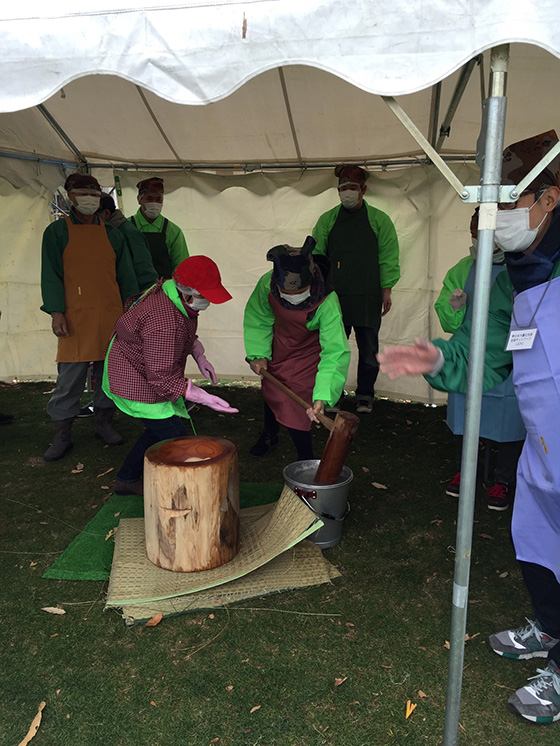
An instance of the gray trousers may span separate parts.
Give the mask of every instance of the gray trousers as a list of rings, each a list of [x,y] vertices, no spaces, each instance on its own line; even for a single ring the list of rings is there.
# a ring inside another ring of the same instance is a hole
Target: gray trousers
[[[54,422],[76,417],[80,409],[80,400],[84,390],[90,363],[86,362],[57,363],[58,375],[55,390],[50,399],[47,406],[47,412]],[[114,409],[115,405],[102,390],[102,381],[104,360],[93,361],[93,374],[95,378],[95,386],[93,398],[94,408]]]

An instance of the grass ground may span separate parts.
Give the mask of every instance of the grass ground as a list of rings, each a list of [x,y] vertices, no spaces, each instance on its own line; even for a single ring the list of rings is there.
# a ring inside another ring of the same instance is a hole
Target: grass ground
[[[100,479],[97,475],[119,464],[140,428],[136,421],[119,414],[115,421],[127,444],[110,449],[92,437],[92,420],[78,420],[74,425],[74,450],[60,462],[46,464],[41,456],[50,441],[51,427],[44,410],[52,384],[23,384],[0,389],[0,410],[15,414],[16,422],[0,428],[0,561],[2,584],[2,676],[0,680],[0,746],[16,746],[24,736],[41,700],[47,702],[33,746],[354,746],[439,744],[443,733],[454,554],[457,501],[444,495],[445,482],[455,473],[453,440],[444,422],[445,409],[378,400],[372,415],[361,415],[361,424],[347,462],[355,476],[351,491],[351,509],[340,545],[325,554],[343,573],[333,584],[256,599],[221,611],[191,614],[163,621],[157,628],[127,627],[116,613],[102,611],[106,583],[44,580],[41,575],[103,504],[114,472]],[[510,515],[486,510],[481,491],[476,506],[469,610],[459,744],[498,746],[559,743],[560,725],[535,727],[507,710],[507,696],[535,673],[536,663],[503,660],[488,650],[487,634],[523,622],[531,613],[509,538]],[[221,394],[241,410],[238,416],[224,416],[203,408],[195,416],[200,434],[225,435],[238,446],[242,481],[281,482],[283,467],[295,459],[287,432],[282,434],[281,445],[261,461],[246,454],[261,429],[261,397],[255,384],[221,384]],[[63,605],[66,616],[49,616],[40,607]],[[326,438],[326,430],[313,431],[319,456]],[[418,704],[410,719],[404,719],[407,699]],[[82,473],[71,473],[79,461],[85,465]]]

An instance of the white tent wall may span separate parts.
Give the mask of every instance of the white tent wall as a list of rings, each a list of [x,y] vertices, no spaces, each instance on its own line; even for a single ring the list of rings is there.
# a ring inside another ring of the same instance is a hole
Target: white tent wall
[[[312,229],[319,215],[338,203],[336,180],[331,170],[276,173],[262,172],[236,176],[162,171],[166,186],[164,214],[183,228],[191,254],[208,254],[218,263],[225,284],[234,297],[227,305],[213,306],[201,315],[199,334],[220,376],[237,378],[250,375],[244,359],[242,323],[245,304],[259,277],[271,267],[265,258],[267,249],[279,243],[300,245]],[[368,182],[369,201],[392,216],[401,244],[401,278],[393,293],[393,308],[383,321],[380,343],[397,344],[410,342],[416,337],[441,336],[441,330],[433,311],[433,303],[441,287],[441,281],[448,268],[466,254],[470,241],[468,229],[472,206],[462,204],[433,166],[419,166],[407,169],[372,173]],[[40,311],[40,250],[42,233],[49,221],[51,193],[46,190],[16,189],[2,181],[3,264],[0,301],[4,313],[0,325],[0,379],[52,380],[56,374],[56,340],[50,330],[50,318]],[[433,392],[423,379],[401,379],[393,383],[381,376],[377,388],[380,394],[423,401],[442,401],[446,395]],[[137,211],[136,182],[148,174],[140,172],[119,171],[126,216]],[[464,183],[473,183],[477,176],[474,166],[464,165],[453,169]],[[93,171],[104,187],[112,187],[113,173],[105,168]],[[347,386],[355,386],[356,352],[352,336],[353,359]],[[187,371],[199,374],[190,360]]]

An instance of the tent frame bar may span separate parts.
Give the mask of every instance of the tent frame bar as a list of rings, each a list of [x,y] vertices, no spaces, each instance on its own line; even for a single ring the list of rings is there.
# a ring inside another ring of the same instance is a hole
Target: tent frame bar
[[[451,124],[455,115],[460,102],[463,96],[475,65],[481,65],[482,55],[477,55],[464,65],[461,72],[453,93],[445,116],[440,128],[439,137],[434,149],[439,152],[446,138],[450,136]]]
[[[87,160],[60,125],[54,117],[43,104],[38,104],[37,108],[67,147],[77,156],[79,168],[87,168]]]

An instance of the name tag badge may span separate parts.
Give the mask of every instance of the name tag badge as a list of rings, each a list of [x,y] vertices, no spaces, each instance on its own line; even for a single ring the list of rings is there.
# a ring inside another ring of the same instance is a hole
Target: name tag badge
[[[508,351],[512,351],[528,349],[532,349],[537,331],[537,327],[532,329],[524,329],[512,330],[510,331],[508,341],[505,350]]]

